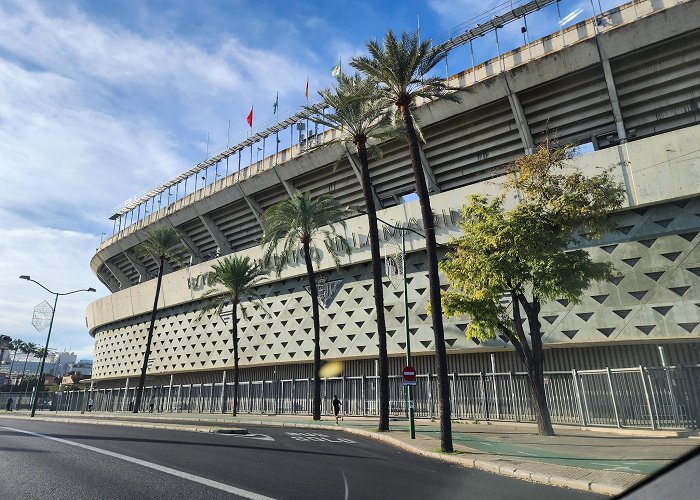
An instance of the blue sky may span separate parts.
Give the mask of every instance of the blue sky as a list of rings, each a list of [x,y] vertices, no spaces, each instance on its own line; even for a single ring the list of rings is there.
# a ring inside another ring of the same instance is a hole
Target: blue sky
[[[82,358],[92,358],[93,341],[86,333],[84,314],[87,303],[109,293],[89,269],[89,262],[104,233],[111,234],[110,210],[132,196],[187,169],[226,145],[229,123],[231,140],[247,133],[245,118],[254,104],[256,125],[273,118],[272,104],[278,91],[281,115],[298,109],[303,104],[307,74],[311,93],[331,83],[330,69],[341,56],[344,62],[363,52],[365,40],[382,37],[386,29],[415,29],[419,15],[422,36],[444,38],[449,29],[503,2],[488,0],[449,0],[369,2],[328,0],[323,2],[177,1],[80,1],[44,2],[4,0],[0,5],[0,176],[3,186],[0,208],[0,333],[43,345],[46,331],[39,333],[31,325],[33,306],[52,297],[36,285],[17,279],[27,273],[51,289],[61,292],[94,286],[98,294],[76,294],[59,300],[51,346],[58,349],[71,348]],[[535,14],[527,21],[532,40],[556,30],[558,17],[554,7]],[[519,23],[506,26],[500,35],[501,49],[507,50],[523,43]],[[590,16],[591,2],[566,0],[561,3],[562,16],[582,8],[574,23]],[[487,36],[473,43],[478,63],[495,54],[495,39]],[[450,73],[469,67],[470,55],[463,47],[448,57]],[[614,0],[594,1],[605,9],[622,2]]]

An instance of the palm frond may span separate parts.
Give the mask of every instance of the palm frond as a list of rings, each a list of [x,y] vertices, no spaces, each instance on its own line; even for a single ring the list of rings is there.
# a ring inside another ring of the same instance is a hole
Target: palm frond
[[[212,266],[211,283],[217,284],[224,288],[225,292],[215,289],[209,290],[203,294],[203,298],[214,295],[214,299],[205,302],[201,311],[197,318],[198,320],[206,312],[213,310],[219,315],[227,305],[232,304],[234,308],[243,300],[257,301],[260,297],[256,290],[269,272],[247,256],[228,256]]]
[[[308,192],[297,192],[289,199],[283,201],[267,209],[264,214],[264,233],[263,240],[265,262],[270,262],[272,255],[276,255],[275,262],[275,270],[279,276],[284,267],[289,264],[289,259],[293,252],[298,252],[305,242],[315,249],[314,242],[319,237],[324,241],[328,238],[335,238],[337,234],[336,224],[345,227],[346,213],[331,195],[322,195],[313,199]],[[337,257],[335,250],[329,252],[334,261]]]
[[[432,51],[430,40],[420,41],[418,32],[403,32],[398,39],[392,30],[388,30],[381,46],[374,40],[367,42],[368,56],[355,57],[349,64],[380,84],[379,88],[384,94],[383,101],[398,105],[412,106],[418,97],[430,100],[437,99],[459,100],[458,89],[449,87],[443,79],[438,77],[424,77],[430,71],[447,56],[447,51]]]
[[[166,226],[162,226],[151,230],[146,231],[146,240],[140,243],[136,248],[134,252],[138,257],[142,258],[151,257],[156,259],[165,258],[176,262],[181,265],[182,263],[178,255],[179,251],[184,250],[184,245],[178,234],[172,227]]]

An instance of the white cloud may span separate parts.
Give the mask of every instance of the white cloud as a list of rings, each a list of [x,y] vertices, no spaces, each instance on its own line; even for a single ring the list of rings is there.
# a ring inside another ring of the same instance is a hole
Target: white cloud
[[[0,309],[3,313],[2,322],[2,333],[44,346],[48,328],[39,333],[31,324],[34,307],[45,300],[52,305],[54,297],[34,283],[18,279],[21,274],[27,274],[54,292],[63,293],[79,289],[92,287],[98,289],[98,294],[82,292],[59,298],[53,327],[51,346],[61,350],[69,347],[83,358],[92,357],[93,341],[87,334],[85,323],[85,308],[89,302],[108,293],[86,266],[95,248],[95,235],[70,231],[63,231],[34,226],[25,228],[0,228],[4,237],[0,239]],[[4,221],[6,214],[0,213]]]
[[[137,31],[115,19],[99,22],[73,6],[62,4],[60,9],[30,1],[0,3],[0,177],[4,183],[0,205],[0,333],[44,345],[46,331],[39,333],[30,325],[33,306],[52,297],[32,283],[18,280],[19,274],[28,274],[58,292],[93,286],[100,294],[75,294],[59,300],[51,345],[60,349],[70,345],[83,357],[91,357],[93,340],[87,335],[84,320],[86,304],[107,292],[88,267],[102,232],[112,230],[107,211],[130,197],[201,160],[207,130],[211,131],[210,152],[226,141],[226,121],[232,118],[231,138],[242,133],[249,106],[256,103],[256,123],[272,117],[273,96],[279,91],[282,111],[301,104],[306,76],[310,73],[311,91],[330,81],[330,65],[313,70],[308,63],[320,59],[312,40],[287,52],[248,45],[244,31],[211,34],[220,38],[205,45],[164,29]]]

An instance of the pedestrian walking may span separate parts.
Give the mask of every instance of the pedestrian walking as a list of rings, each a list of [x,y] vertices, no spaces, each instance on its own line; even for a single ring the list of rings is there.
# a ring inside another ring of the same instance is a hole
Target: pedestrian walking
[[[92,397],[90,397],[88,401],[88,412],[91,412],[93,407],[94,402]]]
[[[6,411],[11,412],[13,403],[14,402],[12,397],[10,397],[7,399],[6,406]]]
[[[155,401],[155,397],[152,396],[149,401],[149,413],[153,413],[154,411]]]
[[[340,419],[344,418],[340,415],[340,411],[342,404],[342,402],[338,399],[337,395],[334,395],[333,398],[332,402],[334,413],[336,420],[336,425],[339,425],[339,419]]]

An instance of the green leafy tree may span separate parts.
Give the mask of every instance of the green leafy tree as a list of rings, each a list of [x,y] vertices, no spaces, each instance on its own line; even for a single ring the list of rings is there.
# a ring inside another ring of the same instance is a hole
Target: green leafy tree
[[[463,208],[461,226],[463,233],[455,242],[455,249],[441,265],[441,269],[448,278],[451,288],[443,294],[444,311],[448,315],[467,314],[471,320],[466,330],[466,336],[481,339],[492,338],[498,330],[509,338],[525,368],[538,430],[541,435],[554,435],[545,396],[543,369],[542,327],[539,316],[543,303],[562,297],[573,303],[579,302],[584,291],[592,282],[610,277],[613,269],[609,262],[593,262],[586,251],[574,248],[578,241],[576,234],[591,238],[598,238],[615,227],[608,214],[621,206],[624,190],[613,178],[608,169],[590,177],[566,167],[573,154],[569,148],[549,149],[543,145],[533,154],[516,160],[504,186],[505,192],[489,201],[482,195],[471,196],[468,204]],[[506,192],[512,197],[514,191],[519,193],[520,203],[512,209],[505,209]],[[509,306],[501,302],[504,293],[510,300]],[[527,323],[528,331],[524,328],[523,321]]]
[[[346,133],[323,146],[340,141],[348,157],[355,151],[359,159],[362,185],[369,225],[369,238],[372,262],[373,282],[378,340],[379,362],[379,431],[389,431],[389,376],[382,276],[382,263],[379,245],[379,236],[375,202],[369,168],[369,156],[381,157],[381,151],[368,142],[372,139],[383,140],[390,132],[391,117],[382,101],[383,95],[376,83],[358,74],[349,77],[341,72],[333,88],[319,91],[319,95],[330,109],[322,114],[316,112],[313,116],[314,121]],[[346,156],[342,155],[339,161]]]
[[[246,256],[230,256],[225,258],[220,262],[212,266],[213,271],[208,282],[221,285],[226,291],[222,294],[220,290],[212,289],[203,294],[203,298],[215,295],[204,307],[199,317],[208,311],[214,310],[218,316],[230,303],[232,307],[231,326],[231,332],[233,344],[234,370],[233,415],[237,414],[239,383],[238,315],[238,306],[244,299],[251,298],[259,302],[261,298],[256,292],[256,288],[267,274],[266,270]],[[241,307],[242,316],[247,320],[245,308]]]
[[[140,406],[144,388],[149,357],[150,357],[152,338],[157,313],[158,303],[164,270],[165,264],[167,259],[178,260],[177,253],[182,247],[182,243],[174,228],[167,226],[163,226],[147,232],[147,239],[138,246],[136,251],[137,255],[146,258],[154,258],[158,263],[158,270],[156,288],[154,300],[146,342],[143,362],[138,386],[133,409],[133,413],[138,413]]]
[[[296,192],[291,198],[283,201],[267,209],[264,214],[264,230],[263,243],[265,247],[264,262],[269,265],[274,255],[274,266],[278,276],[293,256],[301,250],[306,268],[312,304],[312,314],[314,333],[314,392],[312,404],[313,420],[321,420],[320,339],[320,326],[317,282],[312,263],[320,264],[320,251],[314,244],[320,239],[338,269],[340,265],[336,243],[341,245],[346,254],[350,255],[350,247],[344,238],[337,237],[336,224],[345,227],[344,217],[346,213],[331,195],[323,195],[313,199],[308,192]]]
[[[395,107],[400,120],[405,128],[421,211],[425,236],[433,330],[436,351],[442,451],[449,452],[453,451],[450,413],[450,392],[440,295],[440,282],[436,241],[433,216],[419,148],[419,133],[412,112],[418,98],[430,100],[438,99],[459,100],[442,78],[424,76],[448,55],[446,51],[432,51],[430,40],[420,41],[418,32],[411,33],[405,32],[398,39],[390,29],[386,34],[382,47],[375,41],[368,41],[367,46],[369,57],[357,57],[352,60],[351,65],[378,83],[383,96],[381,102],[388,108]]]
[[[21,352],[26,355],[22,371],[22,377],[24,380],[26,373],[26,366],[30,355],[34,354],[39,347],[38,345],[30,342],[22,342],[20,349]]]

